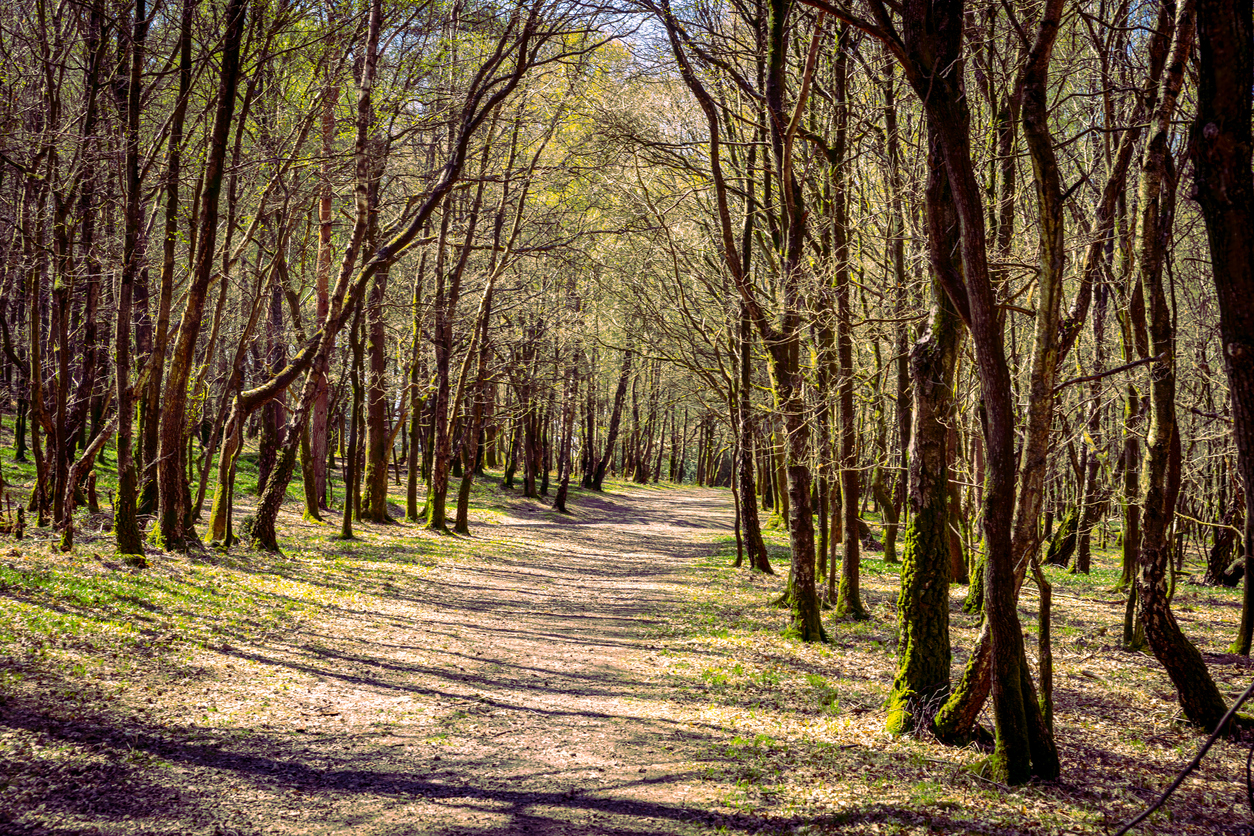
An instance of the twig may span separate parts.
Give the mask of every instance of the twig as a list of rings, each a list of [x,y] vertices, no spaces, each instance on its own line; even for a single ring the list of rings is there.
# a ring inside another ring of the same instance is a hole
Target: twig
[[[1213,420],[1217,420],[1232,425],[1234,420],[1229,417],[1213,412],[1206,412],[1191,406],[1185,408],[1190,412],[1199,416]]]
[[[1199,765],[1202,759],[1226,728],[1239,709],[1254,693],[1254,683],[1253,681],[1227,712],[1193,759],[1154,804],[1123,826],[1114,836],[1123,836],[1161,807],[1194,769]]]
[[[1096,380],[1123,372],[1139,366],[1158,361],[1165,357],[1165,352],[1155,356],[1138,360],[1101,372],[1073,378],[1056,385],[1051,392],[1056,394],[1066,387],[1079,383]]]
[[[979,780],[997,787],[1006,792],[1013,792],[1013,788],[1005,784],[981,775],[977,772],[972,771],[969,774]]]

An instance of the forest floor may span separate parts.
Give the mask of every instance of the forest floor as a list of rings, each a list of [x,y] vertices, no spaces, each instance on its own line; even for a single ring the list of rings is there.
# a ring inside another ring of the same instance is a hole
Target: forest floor
[[[781,636],[785,613],[769,606],[784,580],[732,570],[730,495],[726,491],[616,485],[605,495],[575,492],[570,517],[492,486],[477,489],[471,537],[440,536],[411,525],[358,525],[359,540],[338,541],[338,516],[323,525],[301,521],[296,503],[283,512],[283,555],[208,551],[187,556],[150,555],[151,568],[133,569],[115,560],[107,534],[84,525],[72,555],[55,554],[47,531],[0,550],[0,834],[687,834],[691,833],[1008,834],[1109,833],[1158,795],[1193,754],[1201,736],[1181,723],[1170,685],[1152,656],[1115,650],[1122,607],[1110,566],[1083,580],[1055,571],[1056,722],[1064,772],[1062,780],[1010,790],[970,771],[983,753],[884,735],[882,703],[893,673],[896,571],[873,553],[864,562],[864,595],[871,621],[828,625],[832,644],[806,646]],[[1224,742],[1139,833],[1248,833],[1244,747]],[[1236,594],[1182,584],[1175,607],[1226,695],[1243,689],[1252,671],[1248,660],[1219,653],[1234,625]],[[960,612],[962,587],[953,588],[955,648],[969,648],[976,622]],[[1034,620],[1032,593],[1025,589],[1025,627]]]

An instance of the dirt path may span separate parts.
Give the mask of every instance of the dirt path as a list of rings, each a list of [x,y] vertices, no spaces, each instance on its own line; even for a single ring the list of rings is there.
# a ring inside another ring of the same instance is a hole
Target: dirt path
[[[649,643],[650,611],[667,603],[657,582],[679,571],[685,561],[708,551],[708,531],[727,527],[726,497],[715,493],[639,491],[633,495],[581,500],[577,518],[557,520],[539,509],[480,530],[487,536],[510,539],[518,558],[460,572],[433,585],[418,630],[392,619],[358,643],[363,669],[374,663],[389,670],[375,692],[403,689],[433,700],[432,713],[396,723],[377,739],[355,742],[359,752],[343,760],[360,763],[362,786],[357,798],[334,798],[292,830],[333,832],[351,827],[354,832],[491,833],[674,833],[704,813],[687,758],[693,754],[683,722],[656,713],[666,687],[648,679],[642,657]],[[360,692],[346,683],[319,679],[318,698],[332,704]]]
[[[476,533],[509,558],[439,567],[418,583],[398,586],[389,597],[370,596],[370,608],[343,607],[337,615],[251,647],[228,647],[192,660],[204,685],[201,699],[171,706],[138,747],[167,764],[164,775],[125,802],[122,788],[95,801],[95,807],[116,803],[125,825],[111,832],[187,832],[291,834],[624,834],[705,832],[722,820],[711,815],[712,785],[700,780],[709,731],[689,721],[683,690],[650,657],[657,630],[653,614],[668,601],[665,585],[679,580],[686,563],[709,552],[711,537],[730,528],[731,514],[726,495],[711,491],[640,490],[614,496],[581,498],[575,517],[559,518],[539,505],[516,505],[514,514],[477,527]]]

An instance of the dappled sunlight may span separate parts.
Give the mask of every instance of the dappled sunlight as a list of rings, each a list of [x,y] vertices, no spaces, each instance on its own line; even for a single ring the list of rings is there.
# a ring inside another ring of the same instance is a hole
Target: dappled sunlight
[[[7,580],[6,630],[16,631],[2,685],[0,753],[14,765],[5,794],[10,809],[43,809],[81,828],[124,833],[130,822],[167,832],[509,834],[792,833],[798,828],[845,834],[1094,832],[1126,816],[1171,778],[1196,736],[1180,725],[1172,696],[1141,655],[1112,652],[1103,643],[1123,603],[1103,590],[1106,569],[1085,580],[1058,573],[1055,603],[1056,723],[1065,767],[1062,781],[1008,792],[971,771],[985,752],[885,734],[883,704],[895,663],[897,569],[872,556],[862,562],[868,622],[837,623],[826,613],[831,644],[805,644],[782,637],[786,612],[770,606],[786,581],[733,569],[729,494],[722,491],[614,486],[609,494],[573,493],[572,519],[493,487],[476,487],[475,537],[444,538],[410,525],[362,526],[359,540],[339,542],[333,529],[283,512],[292,548],[278,556],[238,551],[172,559],[143,575],[101,566],[93,580],[76,580],[52,553]],[[1236,748],[1224,745],[1177,796],[1186,814],[1160,822],[1160,833],[1207,833],[1234,808]],[[1177,592],[1178,607],[1203,623],[1228,599],[1186,587]],[[950,595],[957,667],[974,635],[976,620],[961,613],[961,588]],[[1221,683],[1238,683],[1250,664],[1205,645]],[[1031,630],[1032,590],[1024,596],[1025,623]]]

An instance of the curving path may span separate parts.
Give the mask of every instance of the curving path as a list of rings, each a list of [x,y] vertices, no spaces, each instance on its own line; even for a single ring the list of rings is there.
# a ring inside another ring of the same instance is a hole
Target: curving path
[[[579,497],[574,517],[560,518],[539,505],[515,505],[516,514],[476,529],[506,558],[441,568],[413,588],[401,588],[374,613],[346,608],[335,618],[235,655],[291,671],[285,692],[301,711],[298,735],[263,734],[246,741],[223,742],[219,757],[187,766],[202,788],[185,790],[182,803],[214,808],[218,832],[285,834],[661,834],[711,832],[713,792],[696,761],[709,753],[708,731],[684,717],[684,693],[661,673],[649,650],[657,643],[657,610],[665,607],[687,563],[709,552],[711,538],[732,525],[728,495],[713,491],[643,489],[611,496]]]

